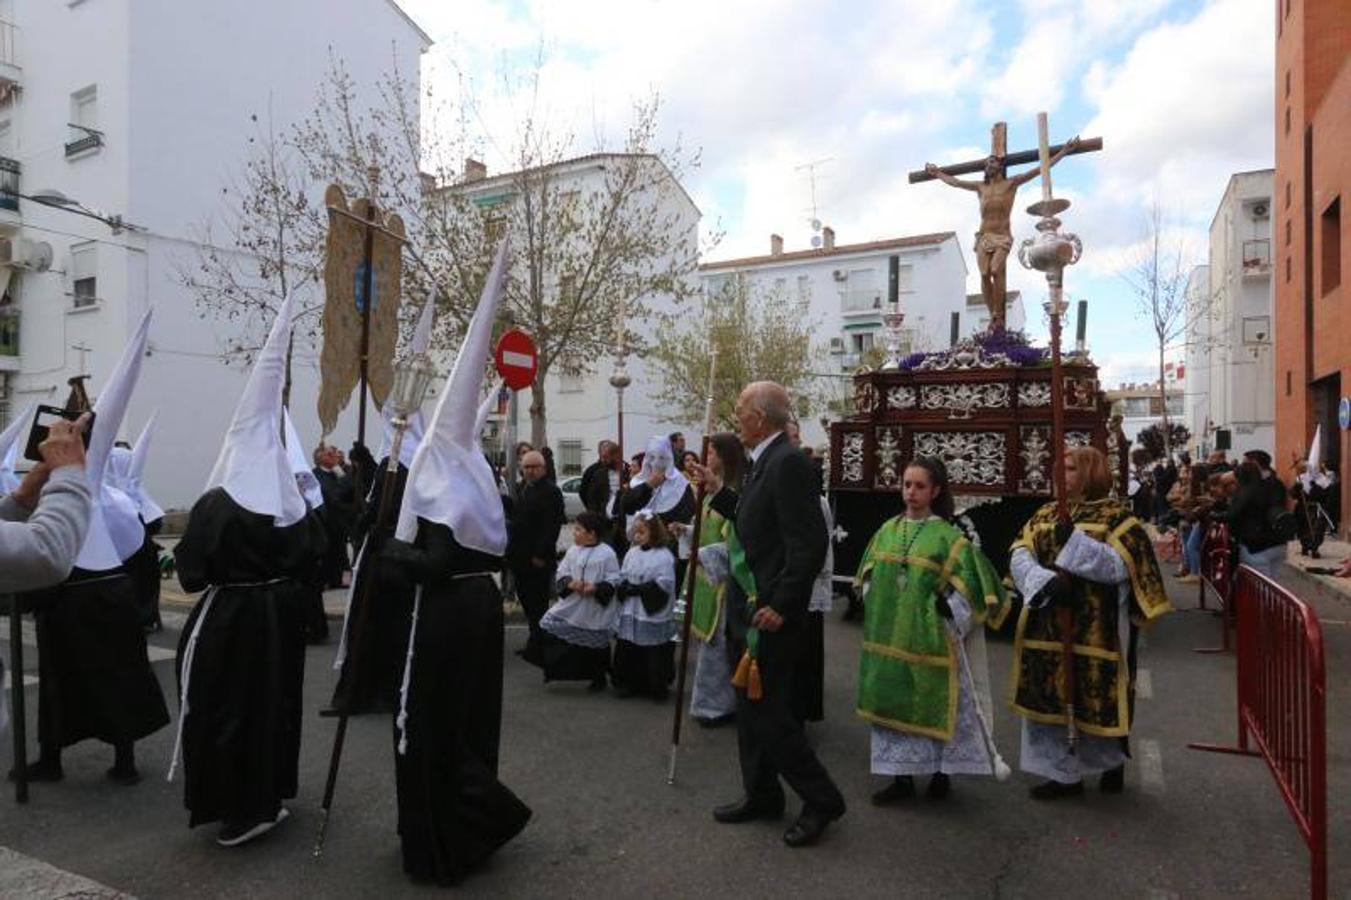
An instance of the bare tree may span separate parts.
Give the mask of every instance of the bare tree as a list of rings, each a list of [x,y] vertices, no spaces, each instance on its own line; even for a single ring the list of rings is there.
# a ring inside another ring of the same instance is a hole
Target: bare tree
[[[586,159],[602,172],[578,178],[574,135],[551,128],[538,100],[542,58],[524,84],[529,98],[508,139],[484,132],[473,90],[463,85],[457,105],[443,102],[428,89],[421,96],[394,66],[374,87],[376,102],[368,102],[340,59],[333,57],[311,113],[276,137],[270,129],[258,159],[248,162],[237,202],[228,205],[229,253],[207,251],[189,279],[205,316],[265,321],[302,272],[306,286],[320,283],[326,212],[316,198],[328,183],[337,183],[349,197],[373,197],[380,209],[397,211],[405,222],[403,321],[410,327],[424,298],[434,297],[439,309],[432,348],[445,350],[464,332],[497,244],[504,232],[512,237],[513,261],[507,284],[502,326],[513,323],[529,331],[540,350],[531,406],[531,439],[538,445],[547,442],[546,380],[551,373],[588,374],[613,351],[619,327],[627,327],[630,350],[643,353],[642,326],[653,317],[658,297],[678,305],[693,293],[698,255],[696,214],[679,181],[700,163],[697,152],[655,146],[661,101],[654,95],[637,102],[623,142],[608,153],[603,141]],[[514,171],[493,179],[495,200],[476,192],[481,183],[464,179],[463,163],[490,145],[503,147]],[[246,294],[232,267],[257,268],[264,283]],[[307,313],[322,309],[319,295]]]
[[[1165,357],[1167,350],[1190,333],[1194,324],[1209,313],[1209,298],[1189,299],[1186,288],[1193,265],[1191,252],[1182,234],[1165,221],[1160,207],[1155,203],[1147,207],[1144,233],[1141,243],[1119,274],[1134,294],[1138,310],[1149,324],[1154,335],[1158,358],[1158,384],[1162,416],[1161,428],[1165,456],[1172,455],[1172,430],[1169,425]]]
[[[557,370],[572,375],[590,374],[615,352],[621,329],[628,348],[639,355],[646,352],[645,332],[658,310],[682,305],[697,290],[696,273],[698,254],[697,215],[679,183],[698,163],[698,154],[687,152],[679,143],[668,149],[655,146],[661,100],[654,95],[635,103],[623,144],[577,158],[572,134],[552,130],[535,102],[518,124],[512,147],[513,172],[492,179],[459,182],[441,191],[448,234],[477,229],[477,235],[511,234],[515,261],[503,299],[513,321],[531,334],[539,350],[537,375],[531,391],[531,441],[538,446],[547,443],[546,378]]]
[[[692,427],[703,425],[711,356],[716,347],[717,363],[713,395],[715,428],[735,429],[734,404],[741,388],[755,380],[771,380],[782,384],[795,398],[798,416],[804,419],[820,406],[814,367],[817,355],[812,348],[812,337],[818,323],[809,317],[809,297],[788,298],[783,290],[763,290],[736,276],[727,280],[721,289],[703,299],[701,315],[683,326],[671,316],[664,323],[647,357],[659,380],[654,399],[667,415]]]

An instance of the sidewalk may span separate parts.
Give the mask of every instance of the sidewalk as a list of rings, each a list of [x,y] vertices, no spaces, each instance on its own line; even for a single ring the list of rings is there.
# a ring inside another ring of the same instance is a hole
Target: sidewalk
[[[1351,543],[1326,539],[1319,549],[1320,559],[1301,556],[1298,541],[1292,541],[1288,546],[1286,559],[1280,571],[1279,580],[1302,597],[1311,596],[1331,605],[1336,619],[1345,619],[1351,616],[1351,578],[1314,574],[1307,571],[1308,567],[1323,568],[1337,568],[1346,558],[1351,557]]]

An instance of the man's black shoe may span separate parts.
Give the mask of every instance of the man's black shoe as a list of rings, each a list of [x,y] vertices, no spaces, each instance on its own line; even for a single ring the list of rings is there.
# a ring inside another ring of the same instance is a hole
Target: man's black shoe
[[[809,809],[805,808],[800,816],[784,834],[783,839],[786,845],[790,847],[805,847],[815,844],[823,834],[833,818]]]
[[[737,824],[757,820],[776,820],[782,818],[784,811],[784,801],[781,797],[778,801],[753,802],[746,796],[736,802],[715,808],[712,815],[716,821],[726,824]]]
[[[1106,771],[1100,776],[1099,785],[1100,791],[1105,794],[1119,794],[1124,792],[1124,764]]]

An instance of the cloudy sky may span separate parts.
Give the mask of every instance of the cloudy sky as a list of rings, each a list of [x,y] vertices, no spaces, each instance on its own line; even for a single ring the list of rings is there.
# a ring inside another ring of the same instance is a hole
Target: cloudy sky
[[[973,195],[934,184],[908,185],[905,174],[929,161],[950,162],[987,154],[991,122],[1008,121],[1011,150],[1035,147],[1037,110],[1049,112],[1053,141],[1077,134],[1104,138],[1105,152],[1067,159],[1054,173],[1055,192],[1074,201],[1064,224],[1083,238],[1086,257],[1065,279],[1070,297],[1090,300],[1090,344],[1109,384],[1150,377],[1153,340],[1117,272],[1144,225],[1143,207],[1153,199],[1190,234],[1198,262],[1204,262],[1206,230],[1230,174],[1273,165],[1273,18],[1269,3],[1243,0],[856,0],[844,4],[734,0],[456,0],[399,0],[437,42],[425,61],[424,79],[444,97],[470,82],[482,108],[478,122],[504,146],[523,97],[502,85],[520,80],[543,58],[541,102],[555,127],[575,134],[577,153],[620,144],[633,100],[654,90],[661,95],[663,140],[701,148],[703,164],[685,183],[703,212],[705,230],[726,232],[711,258],[767,252],[769,233],[782,233],[788,249],[806,248],[811,237],[812,187],[805,165],[815,162],[817,216],[836,229],[840,243],[955,229],[968,256],[977,219]],[[1042,300],[1045,284],[1012,261],[1009,285]],[[1015,237],[1030,236],[1034,219],[1019,212],[1014,215]],[[1030,330],[1045,333],[1040,308],[1028,310]],[[1020,194],[1020,208],[1035,199],[1035,182]],[[505,165],[488,145],[489,168]]]

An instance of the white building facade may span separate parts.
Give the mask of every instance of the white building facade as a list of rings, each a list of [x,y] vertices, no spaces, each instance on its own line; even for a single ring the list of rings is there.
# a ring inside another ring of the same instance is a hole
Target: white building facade
[[[1198,451],[1211,451],[1227,436],[1232,456],[1255,448],[1271,452],[1274,446],[1274,400],[1272,296],[1271,209],[1273,169],[1233,174],[1209,228],[1209,264],[1195,272],[1187,288],[1194,313],[1187,337],[1188,373],[1194,381],[1189,393],[1189,421]]]
[[[391,0],[349,2],[340,16],[326,0],[241,0],[227,5],[199,0],[5,0],[0,9],[0,188],[31,196],[60,194],[136,228],[111,228],[101,221],[11,195],[0,197],[0,277],[8,277],[0,307],[0,421],[32,402],[62,404],[70,376],[87,373],[90,396],[96,396],[135,324],[148,306],[155,307],[149,350],[123,432],[133,438],[154,409],[160,411],[147,486],[166,508],[185,508],[200,494],[246,376],[245,368],[223,364],[221,350],[230,337],[228,326],[202,316],[178,274],[197,259],[201,225],[220,215],[222,191],[248,159],[249,138],[268,115],[280,130],[307,117],[333,59],[342,63],[359,90],[370,90],[396,66],[403,78],[418,83],[421,56],[431,41]],[[317,354],[296,354],[293,413],[303,438],[317,442]],[[338,442],[355,438],[355,401],[335,436]],[[323,185],[314,185],[313,200],[321,202]]]
[[[637,209],[654,210],[653,221],[668,223],[671,231],[663,241],[670,248],[688,248],[690,259],[667,258],[651,260],[651,271],[676,271],[693,267],[693,251],[698,245],[699,209],[662,161],[652,154],[633,157],[610,153],[594,153],[550,165],[548,191],[562,202],[586,202],[588,198],[604,198],[609,174],[616,166],[632,164],[643,166],[643,187],[633,194],[630,201]],[[618,394],[608,381],[617,361],[612,357],[586,361],[591,369],[578,375],[565,375],[557,365],[544,380],[547,444],[553,449],[560,480],[578,475],[596,459],[600,440],[614,440],[618,433]],[[689,430],[683,423],[669,419],[652,398],[657,384],[643,358],[630,354],[625,367],[632,380],[624,395],[624,442],[628,456],[640,451],[650,436]],[[452,188],[485,209],[518,202],[518,172],[489,175],[479,162],[469,161],[465,179]],[[534,388],[519,391],[506,417],[491,417],[496,428],[484,441],[530,439],[531,430],[530,411]],[[673,295],[655,292],[641,299],[653,313],[667,314],[677,311]],[[546,295],[564,290],[564,273],[546,273],[543,288]]]
[[[851,374],[874,349],[884,349],[887,340],[882,317],[894,298],[905,317],[900,341],[902,354],[943,349],[951,344],[954,334],[961,339],[988,328],[988,315],[983,303],[969,304],[966,289],[967,266],[955,232],[942,232],[851,244],[838,244],[831,228],[824,228],[821,248],[785,252],[781,237],[772,234],[768,255],[707,262],[700,267],[706,294],[714,295],[724,290],[731,279],[743,279],[748,288],[768,291],[781,298],[804,300],[816,335],[815,354],[822,361],[820,379],[840,380],[845,393]],[[801,423],[805,441],[814,445],[825,443],[828,437],[817,416]],[[1020,330],[1024,324],[1023,306],[1016,292],[1010,292],[1006,326]]]

